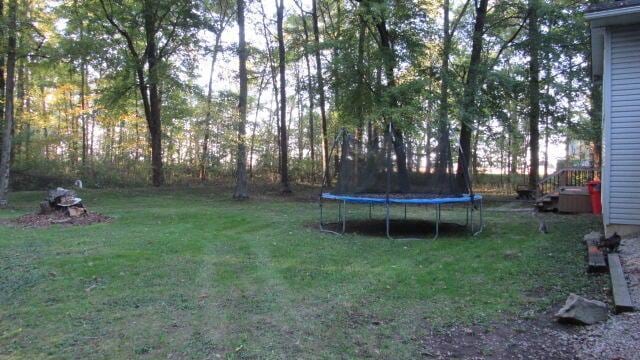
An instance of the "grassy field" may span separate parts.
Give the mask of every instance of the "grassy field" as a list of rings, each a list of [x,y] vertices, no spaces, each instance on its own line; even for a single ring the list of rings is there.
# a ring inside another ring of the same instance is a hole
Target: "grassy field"
[[[446,327],[453,322],[484,324],[511,317],[534,317],[563,301],[568,292],[593,293],[595,284],[585,275],[584,250],[581,236],[599,225],[592,216],[562,216],[549,219],[551,234],[542,235],[528,212],[496,211],[497,203],[486,207],[487,228],[479,237],[469,237],[462,233],[444,234],[437,240],[394,242],[381,237],[354,235],[339,237],[321,233],[311,226],[317,219],[317,204],[298,198],[285,199],[266,193],[245,202],[230,201],[228,189],[203,188],[185,189],[81,191],[87,207],[114,218],[112,222],[82,227],[53,226],[47,229],[27,229],[0,225],[0,358],[247,358],[348,358],[361,357],[408,358],[420,356],[421,344],[414,340],[433,329]],[[0,211],[0,218],[15,217],[33,211],[44,194],[24,191],[11,196],[12,209]],[[445,218],[461,217],[461,211],[446,211]],[[363,208],[351,216],[365,216]]]

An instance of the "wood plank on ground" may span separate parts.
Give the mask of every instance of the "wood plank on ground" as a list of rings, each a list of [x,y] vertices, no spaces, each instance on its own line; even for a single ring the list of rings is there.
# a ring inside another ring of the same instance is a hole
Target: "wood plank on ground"
[[[607,271],[607,265],[605,259],[604,253],[597,247],[597,243],[594,241],[590,241],[587,243],[588,251],[588,267],[587,271],[590,273],[602,273]]]
[[[615,309],[615,313],[634,311],[634,307],[630,295],[621,262],[618,254],[612,253],[608,255],[608,260],[610,272]]]

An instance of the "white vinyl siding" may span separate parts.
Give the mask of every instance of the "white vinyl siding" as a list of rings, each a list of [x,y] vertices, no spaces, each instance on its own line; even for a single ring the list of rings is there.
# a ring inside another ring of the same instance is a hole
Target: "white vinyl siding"
[[[640,26],[610,29],[605,64],[605,80],[606,84],[605,107],[605,122],[606,154],[605,161],[609,163],[607,167],[605,198],[605,214],[608,219],[607,224],[640,225]]]

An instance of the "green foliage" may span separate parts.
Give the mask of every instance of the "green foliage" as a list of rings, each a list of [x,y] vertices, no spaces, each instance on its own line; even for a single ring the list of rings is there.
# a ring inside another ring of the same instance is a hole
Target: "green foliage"
[[[56,164],[66,177],[87,176],[90,183],[108,182],[98,179],[122,176],[121,184],[140,184],[138,175],[150,167],[149,135],[136,71],[147,57],[144,11],[146,5],[156,13],[159,62],[152,76],[143,64],[143,81],[159,80],[161,94],[164,162],[170,169],[180,168],[185,177],[198,175],[197,167],[203,162],[211,177],[232,175],[236,143],[237,75],[235,34],[231,30],[235,16],[234,0],[181,1],[64,0],[52,5],[42,1],[19,1],[19,68],[23,69],[17,84],[25,89],[17,117],[14,167],[44,176],[49,172],[47,163]],[[442,2],[437,0],[384,0],[334,1],[318,0],[321,57],[327,105],[329,143],[341,127],[366,135],[369,125],[381,135],[392,121],[417,150],[413,160],[436,157],[442,57]],[[453,2],[450,14],[453,34],[449,74],[449,129],[453,144],[457,143],[462,115],[470,113],[477,172],[512,173],[528,163],[527,84],[526,1],[495,2],[487,15],[476,105],[463,109],[461,105],[468,71],[475,14],[474,2]],[[596,144],[600,137],[598,98],[589,75],[589,31],[582,14],[582,2],[541,0],[541,133],[552,145],[568,138]],[[290,153],[299,154],[298,143],[303,145],[302,161],[290,156],[293,180],[306,181],[313,169],[320,180],[322,141],[312,22],[307,2],[286,9],[285,36],[289,102],[287,117]],[[268,178],[278,171],[279,155],[277,140],[276,103],[272,72],[275,40],[274,9],[268,4],[248,3],[248,27],[261,35],[249,37],[249,88],[248,133],[253,174]],[[219,59],[214,69],[212,101],[209,106],[207,84],[209,65],[215,49]],[[379,25],[385,23],[391,48],[382,47]],[[82,160],[82,142],[86,141],[88,159]],[[216,48],[215,35],[222,32],[221,42]],[[207,153],[203,155],[204,141],[209,134]],[[311,160],[310,144],[314,144],[315,160]],[[388,64],[393,68],[393,79],[388,78]],[[80,98],[84,89],[85,111]],[[124,34],[130,36],[132,52]],[[418,169],[425,171],[425,160]]]

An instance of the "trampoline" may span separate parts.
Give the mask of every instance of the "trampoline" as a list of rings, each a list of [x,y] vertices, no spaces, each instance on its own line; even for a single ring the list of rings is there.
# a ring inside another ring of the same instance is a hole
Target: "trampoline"
[[[386,236],[390,239],[394,239],[391,233],[391,213],[393,207],[404,206],[404,220],[407,220],[407,206],[433,208],[435,228],[433,238],[438,238],[442,221],[442,206],[464,206],[466,213],[466,221],[464,226],[469,228],[471,234],[475,236],[482,232],[484,225],[482,196],[473,192],[468,173],[464,172],[462,178],[455,176],[450,155],[447,164],[447,171],[436,174],[427,172],[414,174],[403,172],[399,160],[403,145],[393,138],[394,131],[391,124],[383,139],[370,141],[366,146],[349,134],[343,129],[337,136],[331,151],[331,155],[338,148],[334,164],[334,184],[325,174],[319,199],[320,211],[320,231],[341,235],[347,231],[347,204],[358,205],[369,205],[369,219],[373,218],[373,206],[384,206]],[[327,201],[338,203],[336,230],[330,230],[325,222],[324,206]],[[474,215],[477,211],[478,219],[474,221]],[[462,152],[458,149],[458,156],[463,156]]]

